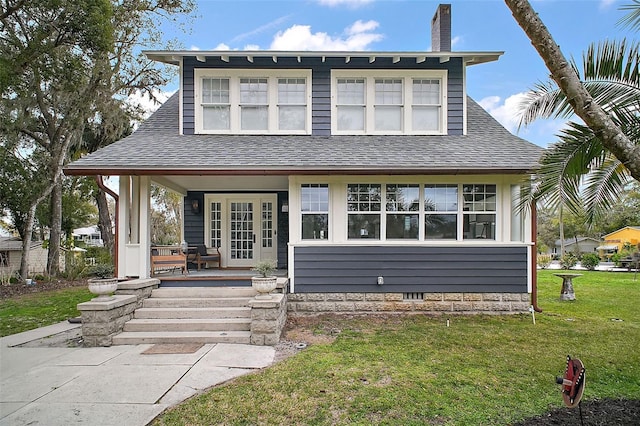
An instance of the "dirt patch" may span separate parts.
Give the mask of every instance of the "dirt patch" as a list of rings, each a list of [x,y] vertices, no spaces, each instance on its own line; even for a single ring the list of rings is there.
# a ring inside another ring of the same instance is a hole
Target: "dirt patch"
[[[551,425],[564,426],[580,425],[589,426],[606,426],[610,425],[625,426],[638,425],[640,417],[640,400],[612,399],[601,399],[603,400],[585,401],[581,402],[582,417],[583,423],[581,423],[580,412],[580,408],[560,408],[543,415],[528,419],[522,422],[516,424],[513,426],[553,426]]]
[[[36,281],[35,284],[27,285],[22,283],[10,284],[4,284],[0,285],[0,299],[6,299],[28,294],[33,294],[43,292],[75,287],[87,286],[87,280],[75,280],[53,279],[49,281]]]

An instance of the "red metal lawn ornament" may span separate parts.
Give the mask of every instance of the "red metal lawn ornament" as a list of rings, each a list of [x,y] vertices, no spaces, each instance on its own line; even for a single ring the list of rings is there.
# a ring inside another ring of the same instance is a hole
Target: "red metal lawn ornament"
[[[585,381],[585,369],[583,364],[580,359],[573,359],[568,354],[567,359],[567,364],[564,376],[562,377],[556,377],[556,383],[562,385],[562,393],[564,402],[567,407],[573,408],[579,405],[581,399],[584,391]]]

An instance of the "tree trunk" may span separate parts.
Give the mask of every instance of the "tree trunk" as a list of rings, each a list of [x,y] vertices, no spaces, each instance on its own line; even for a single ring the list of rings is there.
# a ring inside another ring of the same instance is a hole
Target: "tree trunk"
[[[95,197],[99,215],[98,220],[98,227],[100,231],[104,245],[109,251],[111,253],[112,259],[115,259],[115,251],[114,239],[111,216],[109,210],[108,203],[105,192],[98,188]]]
[[[564,229],[563,220],[563,206],[561,205],[559,209],[559,227],[560,245],[561,243],[560,250],[560,261],[564,257],[565,247]]]
[[[23,230],[22,247],[22,254],[20,268],[20,275],[23,280],[27,278],[29,272],[28,268],[29,264],[30,246],[34,220],[37,206],[50,194],[55,184],[50,184],[43,192],[32,204],[29,209]]]
[[[574,111],[594,133],[604,146],[619,160],[625,165],[634,179],[640,181],[640,146],[633,143],[611,119],[605,111],[594,101],[565,57],[547,29],[527,0],[505,0],[515,19],[526,34],[551,73],[552,77],[571,105]]]
[[[50,230],[47,264],[47,274],[50,276],[58,275],[59,271],[59,261],[60,251],[62,212],[62,183],[61,179],[58,179],[53,188],[51,195],[51,207]]]

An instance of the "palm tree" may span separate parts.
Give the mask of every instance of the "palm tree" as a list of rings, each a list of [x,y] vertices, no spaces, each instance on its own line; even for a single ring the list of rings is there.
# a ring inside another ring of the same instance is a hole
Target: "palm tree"
[[[594,219],[614,203],[631,179],[630,173],[623,163],[608,151],[590,128],[570,120],[558,136],[558,141],[547,150],[541,160],[541,165],[531,186],[524,191],[520,205],[543,199],[553,208],[561,209],[565,207],[577,214],[584,210],[587,223],[593,223]],[[583,55],[582,70],[572,61],[572,65],[584,86],[592,97],[635,144],[640,146],[640,43],[623,41],[606,41],[591,45]],[[570,118],[574,112],[566,97],[552,80],[546,83],[537,84],[522,104],[521,125],[526,125],[538,118]],[[637,4],[633,7],[640,13],[640,1],[634,0]]]

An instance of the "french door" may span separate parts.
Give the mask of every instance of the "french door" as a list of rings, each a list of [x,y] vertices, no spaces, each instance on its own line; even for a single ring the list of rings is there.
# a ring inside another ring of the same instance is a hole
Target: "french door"
[[[209,246],[218,245],[223,256],[223,265],[227,267],[252,267],[259,261],[265,259],[272,259],[277,260],[276,215],[277,198],[275,194],[235,194],[223,195],[207,195],[207,203],[208,207],[206,232]]]

